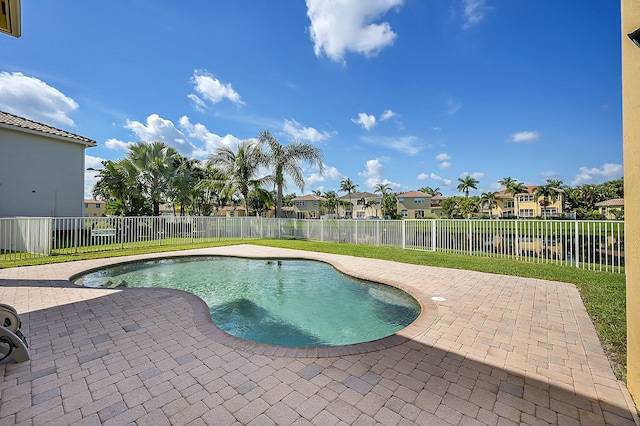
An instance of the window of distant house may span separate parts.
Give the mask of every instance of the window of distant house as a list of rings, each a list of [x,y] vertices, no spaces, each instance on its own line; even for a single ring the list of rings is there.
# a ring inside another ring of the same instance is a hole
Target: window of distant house
[[[416,210],[415,213],[415,217],[418,218],[424,218],[425,214],[424,216],[424,210]]]
[[[90,207],[89,206],[88,203],[85,203],[84,206],[86,208]]]
[[[549,208],[546,208],[542,209],[542,214],[551,215],[556,215],[557,213],[557,208],[553,207]]]
[[[503,204],[504,206],[504,208],[513,208],[514,206],[514,201],[512,200],[505,200]]]
[[[533,202],[534,200],[534,196],[531,194],[527,194],[529,195],[521,195],[519,198],[520,202]]]
[[[305,202],[303,201],[296,201],[295,204],[297,207],[303,207],[305,204]]]
[[[402,217],[407,217],[408,215],[408,210],[402,210],[401,213]]]
[[[96,203],[96,205],[95,205],[98,210],[101,206],[101,204],[100,203]]]
[[[229,214],[230,217],[234,217],[235,216],[235,212],[234,211],[230,211]]]
[[[533,217],[534,215],[534,210],[532,209],[521,209],[519,213],[520,216],[523,217]]]
[[[404,203],[404,198],[402,197],[400,198],[398,198],[398,202],[400,203]]]
[[[316,211],[314,210],[315,211],[310,211],[309,213],[309,217],[312,218],[316,218]]]
[[[420,204],[425,203],[425,198],[415,198],[414,201],[416,204]]]
[[[358,211],[357,214],[357,218],[361,219],[365,217],[365,212],[361,211]]]

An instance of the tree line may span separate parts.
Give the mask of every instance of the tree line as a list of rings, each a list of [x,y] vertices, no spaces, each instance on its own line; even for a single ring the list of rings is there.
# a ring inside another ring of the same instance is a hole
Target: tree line
[[[106,202],[107,214],[129,216],[160,215],[160,204],[169,203],[174,209],[174,214],[207,216],[228,205],[243,206],[247,215],[260,215],[275,207],[276,217],[282,217],[282,206],[292,206],[296,193],[283,194],[288,178],[303,191],[305,184],[300,164],[305,161],[323,171],[323,155],[321,150],[308,142],[297,141],[284,146],[267,130],[262,130],[256,138],[240,142],[235,150],[221,146],[206,160],[190,159],[182,155],[174,148],[162,142],[140,142],[132,145],[125,158],[118,160],[104,160],[97,172],[98,181],[93,189],[93,196]],[[535,198],[544,208],[555,202],[561,190],[565,195],[566,210],[575,211],[580,218],[599,218],[595,204],[605,200],[624,197],[623,179],[609,181],[602,184],[587,184],[571,188],[561,181],[548,179],[545,185],[537,186],[533,192]],[[441,203],[444,217],[468,217],[481,214],[484,209],[491,209],[497,206],[496,192],[487,192],[477,196],[469,196],[470,189],[477,189],[479,181],[469,175],[458,179],[457,190],[464,195],[445,198]],[[353,202],[351,195],[357,192],[357,185],[349,177],[341,181],[339,190],[313,191],[314,195],[323,196],[320,205],[326,213],[338,215],[339,206],[350,212]],[[387,183],[378,183],[373,192],[380,195],[379,200],[361,198],[355,201],[373,216],[397,217],[397,194]],[[498,182],[505,188],[504,192],[513,196],[518,211],[518,195],[528,193],[525,185],[517,179],[506,177]],[[440,189],[427,186],[418,190],[432,196],[442,195]],[[345,192],[350,197],[348,201],[338,198],[338,192]]]
[[[229,204],[244,205],[245,211],[259,214],[275,207],[277,217],[281,217],[283,201],[283,191],[287,184],[286,176],[303,191],[304,181],[300,163],[306,161],[323,171],[323,155],[320,149],[307,142],[296,141],[284,146],[267,130],[262,130],[256,139],[241,141],[236,150],[226,147],[220,147],[205,161],[184,157],[174,148],[163,142],[140,142],[132,145],[125,158],[118,160],[103,160],[101,169],[96,169],[98,179],[93,189],[93,196],[106,202],[107,214],[130,216],[160,215],[160,204],[167,203],[172,205],[175,213],[207,216]],[[270,185],[274,190],[265,190]]]

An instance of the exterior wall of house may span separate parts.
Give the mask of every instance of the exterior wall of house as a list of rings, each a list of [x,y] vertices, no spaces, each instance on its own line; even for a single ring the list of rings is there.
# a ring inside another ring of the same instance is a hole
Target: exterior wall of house
[[[433,216],[431,205],[430,197],[427,193],[425,196],[405,196],[401,194],[396,198],[398,199],[397,206],[397,213],[401,215],[403,219],[412,219],[429,217]]]
[[[320,219],[320,199],[301,199],[302,197],[293,200],[293,205],[296,215],[295,217],[299,219]]]
[[[381,200],[380,196],[377,195],[366,197],[358,196],[352,196],[351,202],[352,206],[350,210],[348,206],[338,206],[338,215],[341,217],[359,219],[364,219],[379,216],[381,215]],[[364,203],[362,201],[363,197],[366,203],[371,200],[375,200],[377,203],[376,207],[365,209]],[[339,199],[344,202],[349,202],[349,196],[344,196]]]
[[[0,201],[0,217],[26,216],[35,217],[83,217],[85,155],[85,146],[79,143],[69,142],[42,134],[29,133],[0,127]]]
[[[84,212],[83,216],[88,217],[101,217],[105,215],[106,211],[106,202],[99,200],[88,200],[84,199]]]
[[[622,85],[623,137],[624,171],[624,201],[626,206],[625,225],[626,234],[630,236],[640,235],[640,179],[640,113],[640,58],[640,49],[626,36],[640,27],[640,3],[636,0],[621,0],[621,9]],[[640,403],[640,309],[636,309],[640,304],[640,238],[627,238],[625,249],[627,262],[625,266],[626,280],[627,331],[627,386],[636,403]]]
[[[543,208],[540,204],[541,199],[536,199],[533,192],[528,194],[517,194],[518,200],[517,202],[511,194],[499,194],[496,198],[496,206],[491,211],[491,216],[504,217],[518,217],[522,218],[533,217],[544,217]],[[547,216],[553,216],[560,215],[564,212],[565,196],[563,193],[558,193],[556,200],[551,202],[547,207]]]

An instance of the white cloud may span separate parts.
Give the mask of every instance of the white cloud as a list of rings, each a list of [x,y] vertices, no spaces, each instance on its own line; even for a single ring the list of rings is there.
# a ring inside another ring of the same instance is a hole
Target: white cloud
[[[462,109],[463,104],[459,101],[453,99],[449,99],[446,104],[445,110],[445,114],[448,115],[453,115],[455,114]]]
[[[225,99],[227,99],[238,105],[243,105],[244,103],[241,99],[240,95],[233,89],[231,83],[224,84],[217,79],[214,75],[203,70],[195,70],[193,75],[191,81],[197,94],[191,94],[187,96],[196,103],[196,109],[202,109],[206,105],[205,100],[215,104]]]
[[[391,110],[386,110],[381,114],[380,119],[380,121],[385,121],[397,116],[397,114]]]
[[[344,178],[344,175],[338,171],[338,169],[334,167],[329,167],[325,165],[322,174],[317,173],[313,173],[305,179],[306,184],[312,187],[316,187],[317,183],[328,181],[326,180],[338,181]]]
[[[391,188],[396,189],[400,188],[402,186],[398,183],[394,182],[382,178],[385,168],[382,162],[387,160],[386,156],[380,158],[372,159],[367,161],[365,165],[365,170],[357,174],[364,179],[365,183],[368,187],[373,188],[378,184],[388,184]]]
[[[393,149],[411,156],[416,154],[422,149],[416,145],[417,139],[415,136],[407,136],[405,137],[396,138],[390,137],[377,138],[371,137],[363,137],[362,140],[368,143],[385,147]]]
[[[446,161],[451,159],[451,157],[446,153],[439,153],[435,158],[439,161]]]
[[[85,155],[85,162],[84,185],[84,199],[92,199],[93,197],[92,193],[93,189],[98,180],[98,172],[96,171],[102,168],[102,163],[101,165],[102,158],[96,157],[89,155]],[[85,170],[89,168],[94,168],[95,170]]]
[[[182,155],[191,156],[196,149],[194,145],[186,139],[185,135],[181,131],[176,128],[171,120],[163,119],[157,114],[152,114],[147,117],[146,125],[137,121],[133,121],[127,120],[125,127],[133,132],[139,141],[145,141],[149,142],[158,141],[164,142],[178,150]]]
[[[600,168],[594,168],[580,167],[580,171],[574,178],[571,183],[572,186],[577,186],[590,183],[601,183],[608,180],[619,179],[623,176],[623,166],[620,164],[606,163]]]
[[[194,124],[190,122],[189,116],[182,116],[179,121],[179,125],[182,130],[186,132],[189,137],[200,141],[204,143],[204,146],[196,149],[193,153],[194,156],[202,159],[214,153],[219,147],[226,147],[235,150],[241,141],[241,140],[232,135],[228,134],[223,137],[211,132],[203,125],[199,123]]]
[[[464,179],[466,176],[470,176],[475,179],[478,180],[480,180],[484,178],[485,176],[485,174],[481,172],[467,173],[469,172],[463,172],[460,176],[460,178]]]
[[[301,139],[309,142],[316,143],[326,139],[332,136],[327,132],[320,132],[316,129],[312,127],[305,127],[293,119],[289,120],[285,119],[283,126],[283,131],[289,135],[294,139]]]
[[[452,181],[449,179],[447,179],[433,173],[431,173],[427,176],[430,178],[446,186],[447,186],[451,185]]]
[[[368,131],[377,124],[375,116],[364,113],[359,113],[357,119],[351,119],[352,122],[358,124],[364,129]]]
[[[510,137],[511,141],[518,143],[523,143],[531,142],[540,138],[542,134],[537,131],[523,131],[515,133]]]
[[[402,6],[403,0],[306,0],[307,14],[311,23],[309,30],[310,36],[314,44],[314,53],[319,57],[324,53],[327,57],[336,62],[344,62],[344,56],[347,51],[363,54],[367,56],[375,56],[379,51],[393,43],[396,37],[388,22],[372,23],[391,9]]]
[[[447,169],[451,167],[452,166],[452,162],[448,161],[444,161],[440,163],[439,168],[442,169]]]
[[[111,138],[104,143],[105,148],[112,149],[118,151],[128,151],[130,146],[134,144],[134,142],[125,142],[117,139]]]
[[[463,29],[469,29],[483,20],[485,16],[485,13],[490,9],[486,5],[485,0],[463,0],[463,12],[465,20],[463,24]]]
[[[29,77],[19,72],[12,73],[0,72],[0,106],[3,110],[25,118],[51,125],[61,125],[74,126],[74,121],[69,117],[70,113],[78,109],[78,103],[55,88],[34,77]]]

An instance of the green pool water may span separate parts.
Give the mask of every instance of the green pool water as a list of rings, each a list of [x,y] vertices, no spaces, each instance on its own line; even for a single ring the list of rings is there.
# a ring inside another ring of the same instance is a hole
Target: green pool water
[[[123,264],[88,273],[75,279],[76,284],[91,287],[152,287],[181,289],[192,293],[204,300],[210,308],[211,316],[216,325],[232,335],[251,341],[282,346],[313,347],[345,345],[375,340],[388,336],[406,327],[416,319],[420,312],[419,303],[404,291],[390,286],[359,280],[343,275],[326,263],[302,260],[275,260],[216,257],[185,257]]]

